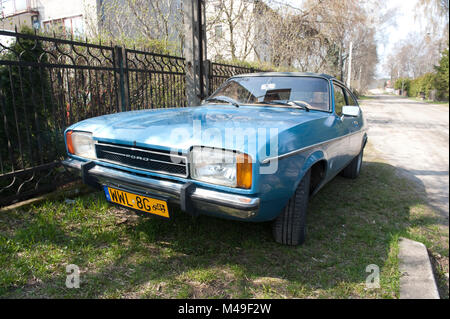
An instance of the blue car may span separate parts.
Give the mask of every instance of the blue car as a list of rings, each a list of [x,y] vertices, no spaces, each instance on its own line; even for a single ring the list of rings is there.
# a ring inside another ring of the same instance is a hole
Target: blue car
[[[329,75],[308,73],[259,73],[235,76],[227,80],[216,92],[197,107],[142,110],[112,114],[84,120],[69,127],[64,133],[68,157],[63,163],[66,167],[79,173],[85,183],[103,189],[107,201],[150,215],[172,218],[177,209],[194,216],[201,214],[230,219],[253,222],[272,221],[274,238],[279,244],[298,245],[305,241],[308,200],[339,173],[344,177],[355,178],[360,174],[364,148],[367,141],[367,126],[356,98],[344,84]]]

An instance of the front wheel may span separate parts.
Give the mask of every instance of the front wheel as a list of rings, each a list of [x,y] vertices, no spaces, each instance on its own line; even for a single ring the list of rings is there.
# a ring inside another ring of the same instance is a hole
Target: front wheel
[[[310,188],[310,179],[311,173],[309,170],[303,178],[293,196],[289,201],[283,212],[274,220],[272,226],[274,238],[276,242],[287,245],[300,245],[305,241],[306,235],[306,219]]]
[[[347,178],[356,179],[359,175],[360,173],[363,160],[363,154],[364,150],[362,149],[360,153],[351,161],[349,165],[342,170],[341,175],[342,176]]]

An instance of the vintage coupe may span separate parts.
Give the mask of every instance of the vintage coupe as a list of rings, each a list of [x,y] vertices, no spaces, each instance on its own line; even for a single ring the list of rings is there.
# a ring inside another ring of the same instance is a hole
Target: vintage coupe
[[[356,178],[360,173],[364,148],[367,141],[367,127],[356,98],[344,84],[328,75],[308,73],[260,73],[235,76],[229,79],[210,97],[197,107],[143,110],[112,114],[84,120],[69,127],[65,132],[66,147],[69,157],[62,163],[67,167],[80,173],[85,183],[102,188],[108,201],[139,211],[168,218],[172,218],[176,207],[191,215],[205,214],[225,218],[255,222],[272,221],[274,238],[279,243],[297,245],[304,242],[306,233],[306,219],[308,199],[339,173],[347,178]]]

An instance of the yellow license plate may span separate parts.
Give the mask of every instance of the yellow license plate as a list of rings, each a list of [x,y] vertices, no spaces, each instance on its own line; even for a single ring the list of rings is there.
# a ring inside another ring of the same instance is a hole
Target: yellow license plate
[[[104,185],[104,190],[106,197],[107,201],[114,203],[133,209],[161,216],[169,219],[169,213],[167,203],[166,201],[148,197],[128,192],[110,187]]]

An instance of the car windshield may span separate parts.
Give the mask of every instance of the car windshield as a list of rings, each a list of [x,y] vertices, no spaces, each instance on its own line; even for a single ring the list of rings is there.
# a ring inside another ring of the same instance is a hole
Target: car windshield
[[[329,111],[329,94],[328,83],[325,79],[313,77],[275,76],[251,76],[247,77],[239,77],[233,78],[224,83],[207,101],[212,103],[225,102],[236,104],[251,104],[276,106],[312,109],[323,111]]]

